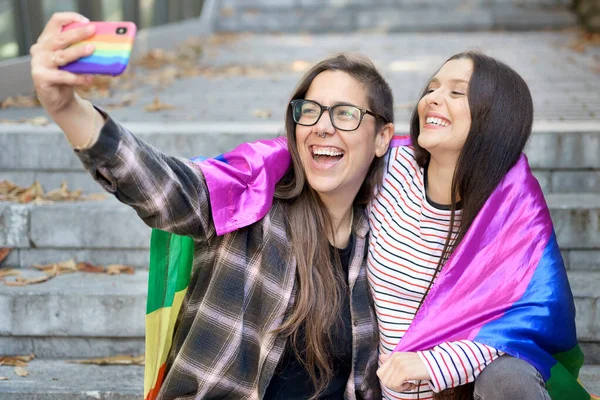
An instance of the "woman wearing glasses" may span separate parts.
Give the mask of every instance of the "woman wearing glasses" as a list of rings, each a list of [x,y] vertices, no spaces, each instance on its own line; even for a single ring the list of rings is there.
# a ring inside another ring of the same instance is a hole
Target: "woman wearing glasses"
[[[526,83],[513,69],[493,58],[478,53],[466,52],[451,57],[428,83],[413,113],[409,139],[393,140],[383,182],[369,208],[370,229],[367,273],[379,325],[380,380],[384,397],[388,399],[567,399],[589,400],[590,396],[577,381],[577,372],[584,360],[576,338],[573,300],[543,194],[522,153],[531,132],[533,117],[532,99]],[[307,97],[291,102],[296,124],[315,127],[323,147],[346,133],[319,130],[325,108]],[[238,195],[248,203],[269,206],[268,191],[252,190],[250,197]],[[236,218],[235,197],[225,203],[211,197],[214,210],[226,210],[231,219]],[[265,169],[257,168],[253,172],[271,171],[272,160],[279,159],[270,152]],[[329,109],[332,123],[344,115]],[[285,154],[284,146],[274,146],[268,151]],[[278,181],[273,172],[267,180]],[[356,121],[364,114],[355,111]],[[251,188],[254,179],[246,178]],[[221,187],[227,186],[221,176]]]
[[[90,82],[89,78],[58,70],[54,59],[67,63],[85,55],[83,48],[63,50],[92,34],[82,29],[61,33],[62,26],[84,18],[74,13],[57,13],[50,19],[37,43],[31,48],[33,78],[40,102],[63,131],[86,168],[103,187],[124,203],[133,207],[148,226],[193,238],[194,258],[188,287],[178,319],[172,347],[162,375],[145,387],[145,398],[252,398],[289,399],[324,398],[331,399],[354,398],[375,399],[380,397],[377,376],[377,327],[366,275],[366,253],[368,225],[365,209],[381,179],[384,156],[393,133],[393,102],[391,89],[368,59],[342,56],[324,60],[306,73],[293,94],[295,101],[287,110],[286,129],[292,164],[288,170],[289,161],[278,168],[287,172],[276,188],[276,201],[265,217],[247,227],[222,236],[216,235],[202,166],[188,160],[167,156],[136,138],[132,133],[74,93],[73,86]],[[318,118],[324,112],[329,118]]]

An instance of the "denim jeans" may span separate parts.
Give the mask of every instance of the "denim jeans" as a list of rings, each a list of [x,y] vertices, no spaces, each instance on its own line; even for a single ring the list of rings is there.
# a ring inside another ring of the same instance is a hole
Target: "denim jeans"
[[[504,355],[495,360],[484,369],[475,381],[474,392],[474,400],[550,400],[550,396],[546,390],[544,381],[541,375],[535,368],[525,361],[508,355]]]

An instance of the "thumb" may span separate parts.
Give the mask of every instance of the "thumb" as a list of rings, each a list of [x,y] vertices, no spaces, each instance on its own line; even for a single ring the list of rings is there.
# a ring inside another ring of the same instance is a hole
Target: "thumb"
[[[379,361],[383,364],[390,358],[393,353],[388,353],[390,354],[380,354],[379,359]]]

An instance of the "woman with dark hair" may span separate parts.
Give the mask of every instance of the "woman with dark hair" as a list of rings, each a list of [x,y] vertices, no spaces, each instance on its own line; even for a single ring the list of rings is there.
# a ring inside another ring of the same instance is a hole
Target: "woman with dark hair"
[[[428,83],[413,113],[409,138],[396,138],[388,158],[383,182],[369,208],[370,238],[367,270],[379,326],[380,379],[384,397],[390,399],[446,398],[453,399],[589,399],[590,395],[577,383],[577,373],[584,359],[576,339],[573,300],[543,194],[522,153],[531,132],[533,119],[532,99],[527,84],[512,68],[495,59],[473,51],[452,56]],[[270,205],[269,196],[253,190],[252,203]],[[215,201],[212,209],[227,209],[235,219],[235,207]],[[324,135],[323,143],[336,137]]]
[[[62,32],[62,26],[85,19],[76,13],[55,13],[31,50],[32,75],[40,102],[63,131],[86,168],[101,185],[123,203],[130,205],[149,226],[187,237],[169,236],[168,243],[151,255],[152,263],[176,263],[178,276],[172,275],[173,265],[167,265],[167,276],[154,275],[151,265],[149,286],[158,285],[167,293],[172,276],[177,281],[178,292],[158,305],[156,319],[148,313],[149,330],[172,322],[172,337],[147,338],[145,398],[231,398],[236,399],[379,398],[380,389],[377,377],[377,327],[366,276],[366,253],[368,224],[365,209],[382,177],[383,159],[393,133],[393,101],[390,87],[367,58],[340,55],[320,62],[303,77],[293,95],[286,117],[286,132],[292,159],[277,168],[286,174],[276,188],[276,200],[267,214],[251,225],[222,236],[216,235],[205,172],[211,166],[165,155],[140,140],[102,111],[75,95],[73,85],[89,83],[89,78],[58,70],[59,66],[87,55],[92,49],[69,47],[94,33],[85,27]],[[153,233],[153,246],[162,241],[160,230]],[[186,270],[182,260],[194,256]],[[174,249],[186,253],[172,258]],[[181,308],[175,317],[167,310]],[[149,308],[155,300],[149,292]]]
[[[380,328],[380,352],[383,363],[379,373],[385,398],[430,398],[434,392],[441,392],[451,399],[450,393],[467,393],[465,398],[472,398],[472,381],[479,388],[484,381],[476,381],[483,368],[503,354],[499,349],[473,340],[448,341],[437,344],[431,349],[414,352],[396,352],[389,358],[407,332],[440,271],[464,237],[481,209],[494,190],[520,157],[531,132],[533,117],[532,99],[526,83],[512,68],[492,58],[473,51],[452,56],[432,78],[423,92],[411,118],[410,133],[412,146],[393,148],[384,182],[371,208],[370,219],[371,232],[368,270]],[[510,384],[515,391],[502,392],[498,383],[490,386],[496,397],[478,390],[481,398],[506,398],[539,399],[548,398],[543,381],[529,364],[517,358],[508,357],[493,366],[503,365],[504,372],[515,371],[517,376],[530,378],[529,385]],[[417,389],[407,380],[423,380]],[[417,396],[401,394],[407,389],[413,389]],[[442,392],[453,387],[461,387],[452,391]]]

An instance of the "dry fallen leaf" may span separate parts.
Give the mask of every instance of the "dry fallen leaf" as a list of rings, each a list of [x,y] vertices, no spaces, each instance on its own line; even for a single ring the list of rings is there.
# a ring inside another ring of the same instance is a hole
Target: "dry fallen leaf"
[[[40,107],[41,105],[38,100],[36,96],[17,96],[13,97],[9,97],[0,103],[0,109],[3,109],[11,107],[20,108],[25,108]]]
[[[21,274],[21,272],[15,269],[0,269],[0,279],[1,281],[4,277],[13,276],[20,276]]]
[[[24,123],[28,123],[35,126],[44,126],[49,124],[50,122],[48,118],[43,116],[37,116],[39,117],[35,117],[28,119],[24,120]]]
[[[35,355],[32,353],[28,355],[5,356],[0,356],[0,366],[2,365],[13,366],[19,366],[23,367],[28,365],[28,362],[35,358]]]
[[[29,375],[29,373],[25,368],[18,366],[13,368],[15,369],[14,370],[17,375],[21,377],[25,377]]]
[[[102,200],[106,199],[108,196],[107,194],[99,193],[95,194],[86,195],[81,197],[81,200],[93,201]]]
[[[74,260],[68,260],[61,262],[43,265],[35,264],[32,267],[48,274],[55,275],[53,276],[59,275],[77,272],[78,269]]]
[[[76,267],[79,272],[96,273],[104,273],[106,269],[102,266],[93,265],[93,264],[85,262],[77,262]]]
[[[155,97],[152,103],[144,107],[144,110],[148,112],[155,112],[163,110],[168,110],[176,108],[172,105],[164,103],[161,103],[157,96]]]
[[[0,248],[0,265],[2,262],[8,255],[11,251],[13,249],[9,248]]]
[[[10,286],[16,287],[42,283],[54,278],[57,275],[55,274],[46,274],[38,277],[32,278],[26,278],[18,277],[14,280],[10,281],[6,280],[4,281],[5,285]]]
[[[84,364],[105,365],[144,365],[145,359],[144,355],[137,356],[125,355],[118,355],[109,357],[75,360],[67,361],[70,363]]]
[[[60,188],[52,190],[45,194],[43,189],[37,180],[28,188],[18,186],[9,181],[2,181],[0,184],[0,201],[13,201],[21,203],[29,203],[34,201],[39,203],[61,201],[92,200],[99,200],[105,198],[106,194],[101,194],[83,195],[81,188],[70,192],[66,182],[62,183]]]
[[[272,114],[270,109],[257,109],[253,111],[253,115],[258,118],[266,119],[270,118]]]
[[[570,49],[578,53],[585,53],[588,47],[595,47],[600,46],[600,33],[580,32],[579,34],[568,46]]]
[[[106,268],[106,273],[110,275],[121,274],[134,274],[135,270],[133,267],[129,266],[122,265],[116,264],[111,264],[113,265],[108,265]]]
[[[107,110],[112,110],[129,106],[133,105],[139,96],[138,95],[133,93],[125,94],[122,98],[115,102],[108,103],[104,105],[103,104],[103,108]],[[124,89],[127,90],[129,89]]]

